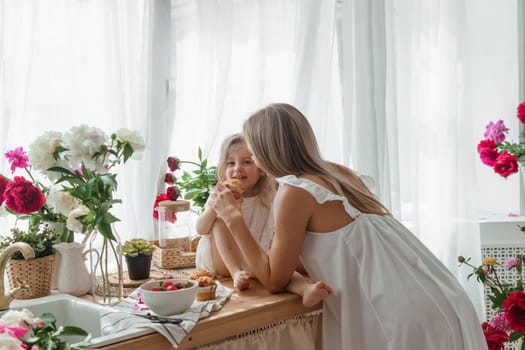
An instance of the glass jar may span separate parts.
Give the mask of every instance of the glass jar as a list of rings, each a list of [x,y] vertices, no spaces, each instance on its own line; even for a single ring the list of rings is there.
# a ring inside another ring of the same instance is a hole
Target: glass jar
[[[175,201],[165,201],[159,202],[157,210],[158,212],[158,223],[159,247],[164,248],[175,248],[186,252],[190,251],[190,242],[192,234],[191,230],[192,224],[190,206],[190,202],[185,200],[179,200]]]

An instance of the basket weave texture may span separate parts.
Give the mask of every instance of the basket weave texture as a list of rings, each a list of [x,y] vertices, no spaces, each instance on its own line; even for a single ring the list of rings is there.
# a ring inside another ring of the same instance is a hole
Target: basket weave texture
[[[164,248],[158,247],[158,242],[152,241],[155,246],[155,250],[153,254],[153,263],[158,267],[167,269],[176,268],[184,268],[195,267],[195,258],[197,246],[201,236],[195,236],[189,243],[189,252],[181,248],[181,242],[178,242],[177,239],[172,240],[168,240],[168,245]]]
[[[9,259],[7,263],[6,268],[10,290],[12,290],[17,287],[19,283],[16,278],[19,277],[30,286],[32,294],[30,295],[24,292],[19,294],[16,299],[31,299],[46,296],[51,294],[52,281],[54,273],[56,255],[51,255],[39,258],[26,260],[21,260]]]

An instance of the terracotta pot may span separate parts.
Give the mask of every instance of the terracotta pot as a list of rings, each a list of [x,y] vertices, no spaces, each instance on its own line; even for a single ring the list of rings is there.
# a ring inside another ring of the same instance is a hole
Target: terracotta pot
[[[129,279],[134,280],[141,280],[146,279],[150,277],[150,271],[152,258],[152,254],[148,256],[139,256],[135,257],[125,256],[126,262],[128,269],[128,273]]]

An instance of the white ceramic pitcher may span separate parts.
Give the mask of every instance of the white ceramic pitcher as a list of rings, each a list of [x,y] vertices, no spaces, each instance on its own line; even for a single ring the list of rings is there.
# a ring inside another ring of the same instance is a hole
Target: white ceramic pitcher
[[[84,251],[85,245],[84,243],[73,242],[71,243],[60,243],[53,245],[59,255],[58,260],[58,264],[56,274],[56,288],[59,292],[76,296],[83,296],[92,290],[92,278],[85,264],[86,256],[90,251],[89,249]]]

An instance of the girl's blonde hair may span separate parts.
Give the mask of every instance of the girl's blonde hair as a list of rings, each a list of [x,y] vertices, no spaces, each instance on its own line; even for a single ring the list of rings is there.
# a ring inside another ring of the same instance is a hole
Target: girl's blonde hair
[[[388,209],[382,205],[366,187],[355,172],[342,166],[323,160],[319,150],[315,135],[308,121],[300,111],[291,105],[283,103],[275,103],[261,109],[250,116],[243,124],[243,134],[251,150],[264,170],[276,177],[288,175],[300,176],[304,174],[316,175],[331,184],[337,193],[347,198],[350,204],[363,213],[389,214]]]
[[[242,134],[236,133],[225,138],[222,143],[220,149],[219,161],[217,168],[217,179],[222,182],[226,180],[226,172],[228,159],[231,149],[235,145],[242,145],[247,148],[246,142]],[[259,169],[261,175],[253,190],[253,194],[257,196],[261,199],[261,203],[266,207],[270,207],[275,193],[275,182],[274,178],[265,173],[262,169]]]

